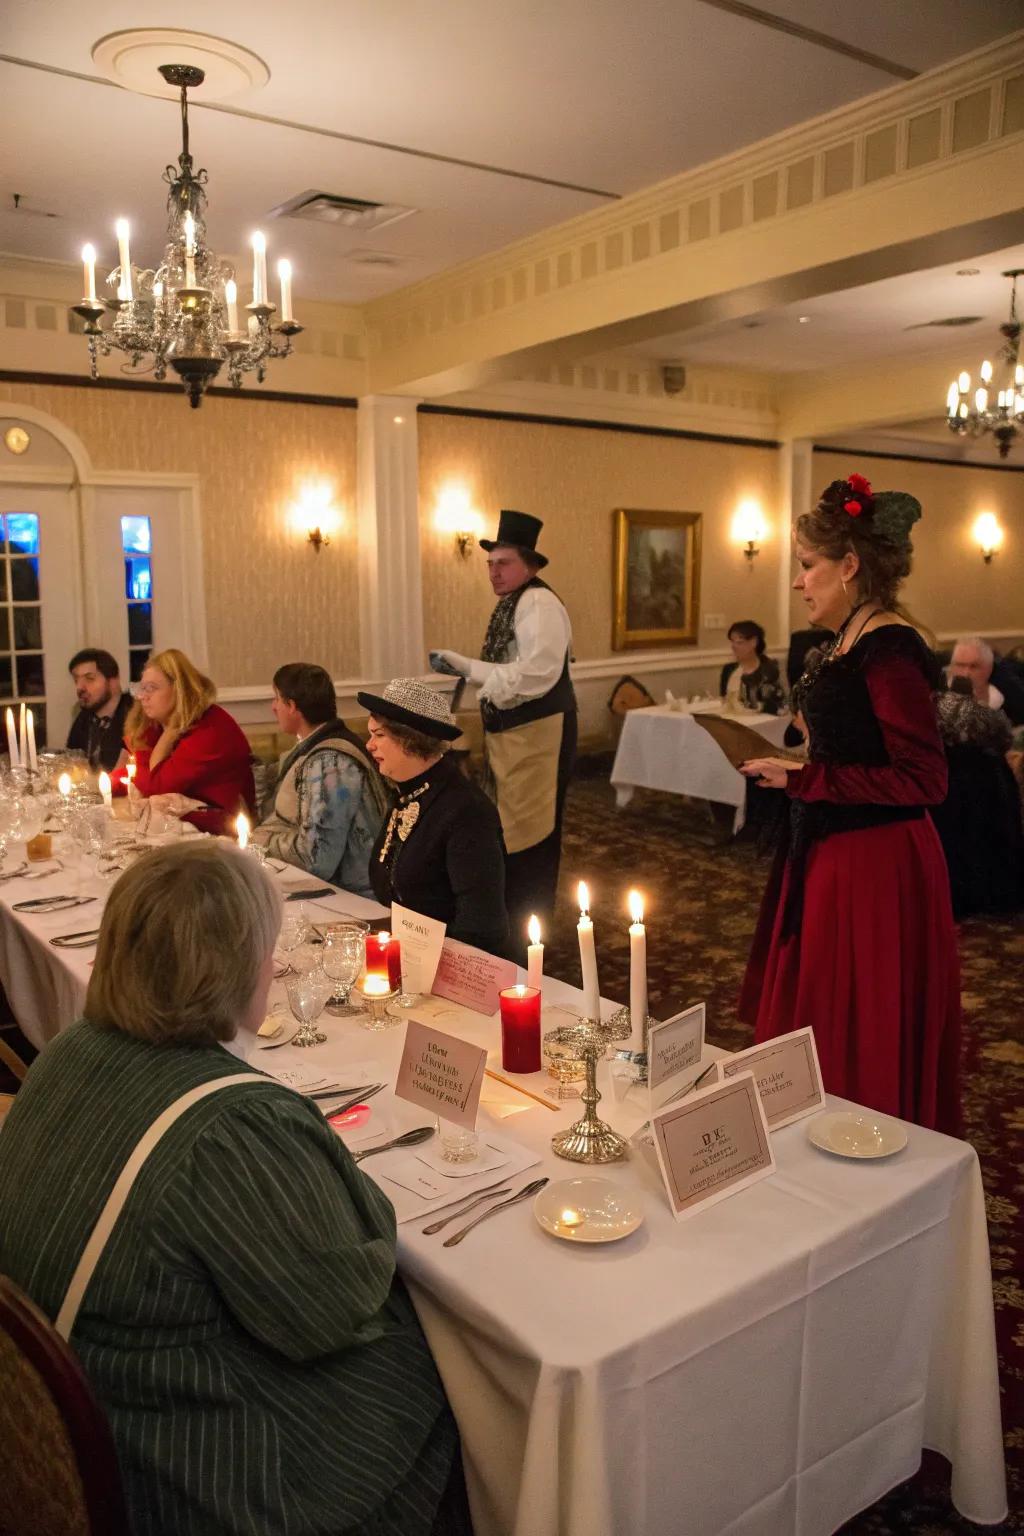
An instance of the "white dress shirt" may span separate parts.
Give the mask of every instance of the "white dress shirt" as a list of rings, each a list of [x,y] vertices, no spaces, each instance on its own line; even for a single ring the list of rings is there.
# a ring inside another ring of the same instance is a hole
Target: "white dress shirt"
[[[530,588],[521,597],[515,609],[512,659],[502,664],[473,659],[469,678],[479,689],[479,696],[497,708],[509,709],[548,693],[560,679],[567,652],[571,647],[571,625],[565,607],[551,590],[544,588]]]

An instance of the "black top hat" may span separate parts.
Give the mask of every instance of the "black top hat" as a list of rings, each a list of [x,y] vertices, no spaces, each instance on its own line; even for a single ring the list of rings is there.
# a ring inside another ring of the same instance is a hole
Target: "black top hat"
[[[544,523],[532,515],[513,510],[500,510],[497,537],[493,540],[479,539],[480,546],[488,552],[498,546],[511,546],[531,555],[542,569],[548,562],[548,558],[536,551],[536,542]]]
[[[395,679],[388,683],[382,696],[360,691],[356,700],[374,716],[403,724],[431,738],[454,741],[462,734],[461,728],[455,721],[445,694],[416,679]]]

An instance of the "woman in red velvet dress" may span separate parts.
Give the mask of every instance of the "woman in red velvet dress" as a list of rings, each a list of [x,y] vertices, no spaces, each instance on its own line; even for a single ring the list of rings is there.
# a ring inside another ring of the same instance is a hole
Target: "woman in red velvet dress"
[[[808,728],[809,761],[804,765],[773,758],[754,759],[742,767],[760,786],[784,789],[789,798],[788,835],[765,896],[741,997],[740,1011],[760,1042],[797,1028],[812,1026],[827,1091],[928,1127],[959,1135],[959,965],[945,857],[927,810],[946,796],[946,763],[933,700],[941,678],[935,656],[898,608],[896,594],[911,565],[910,528],[922,512],[915,499],[899,491],[874,494],[863,476],[830,484],[815,510],[799,518],[796,528],[797,590],[802,593],[812,622],[836,633],[813,657],[792,694]]]
[[[215,687],[180,650],[170,649],[151,656],[142,674],[135,703],[127,718],[125,742],[136,763],[135,787],[144,798],[175,794],[203,803],[205,808],[189,812],[182,817],[204,831],[215,833],[233,832],[235,819],[240,811],[255,817],[255,794],[248,741],[234,719],[215,703]]]

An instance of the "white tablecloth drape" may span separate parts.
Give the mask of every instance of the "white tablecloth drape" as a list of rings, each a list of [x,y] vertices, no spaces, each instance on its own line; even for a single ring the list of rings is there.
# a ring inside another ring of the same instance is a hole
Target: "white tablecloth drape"
[[[971,1147],[911,1125],[907,1149],[884,1161],[861,1163],[832,1158],[809,1145],[805,1121],[775,1133],[776,1175],[680,1224],[674,1223],[655,1171],[640,1155],[602,1169],[585,1169],[554,1157],[549,1139],[580,1112],[576,1103],[555,1114],[501,1089],[507,1104],[525,1106],[500,1124],[503,1133],[537,1150],[543,1161],[519,1180],[598,1173],[639,1193],[647,1220],[632,1237],[605,1247],[575,1247],[544,1234],[526,1204],[487,1223],[450,1251],[410,1221],[399,1228],[399,1260],[459,1421],[477,1536],[824,1536],[915,1471],[923,1444],[951,1458],[956,1507],[975,1522],[996,1523],[1006,1509],[989,1260],[980,1172]],[[5,987],[21,1025],[40,1046],[79,1013],[93,951],[57,951],[45,939],[91,923],[96,906],[42,919],[11,914],[11,903],[41,888],[13,881],[0,890],[0,956]],[[325,1018],[329,1042],[314,1053],[285,1046],[265,1056],[247,1036],[231,1048],[258,1066],[315,1065],[330,1068],[371,1054],[395,1072],[405,1029],[368,1037],[357,1021]],[[602,1066],[603,1112],[627,1135],[645,1116],[639,1091],[616,1103]],[[442,1025],[499,1053],[498,1020],[463,1012]],[[423,1122],[422,1112],[395,1100],[387,1108],[395,1129]],[[579,1003],[576,990],[546,979],[545,1006]],[[338,904],[372,917],[379,910],[344,892]]]
[[[744,819],[746,780],[730,764],[716,741],[692,719],[692,710],[678,711],[660,705],[627,712],[610,777],[620,809],[627,805],[637,787],[665,791],[735,806],[734,832],[741,829]],[[757,712],[743,711],[728,716],[765,736],[765,754],[781,746],[790,715],[772,716]],[[697,707],[697,712],[721,713],[720,709]]]

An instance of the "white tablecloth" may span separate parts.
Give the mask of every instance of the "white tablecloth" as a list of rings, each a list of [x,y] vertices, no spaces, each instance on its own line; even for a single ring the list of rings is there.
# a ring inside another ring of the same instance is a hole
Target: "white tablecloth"
[[[571,1246],[543,1234],[525,1205],[486,1223],[451,1251],[411,1222],[399,1228],[399,1260],[459,1421],[477,1536],[823,1536],[915,1470],[923,1444],[951,1458],[956,1507],[973,1520],[995,1524],[1006,1510],[989,1260],[977,1156],[968,1145],[910,1125],[908,1148],[886,1161],[856,1164],[812,1149],[802,1121],[775,1134],[776,1175],[681,1224],[673,1222],[657,1177],[641,1158],[595,1170],[640,1192],[647,1221],[625,1241],[596,1249]],[[88,924],[68,921],[93,907],[46,919],[12,917],[10,904],[45,885],[0,887],[0,950],[4,983],[20,1023],[41,1044],[79,1011],[92,951],[55,951],[44,938]],[[301,1064],[334,1067],[373,1055],[395,1070],[405,1029],[369,1036],[356,1021],[325,1019],[329,1042],[317,1051],[259,1051],[251,1037],[235,1042],[235,1051],[260,1066]],[[542,1153],[541,1167],[519,1177],[565,1178],[588,1171],[553,1157],[549,1138],[578,1114],[578,1105],[554,1113],[533,1105],[501,1122],[501,1131]],[[604,1114],[627,1135],[644,1117],[639,1092],[617,1104],[605,1080]],[[456,1031],[498,1052],[498,1021],[465,1013]],[[422,1113],[396,1100],[388,1108],[398,1129],[423,1122]],[[558,982],[544,981],[545,1004],[573,1003],[580,994]],[[370,916],[378,909],[345,893],[338,903]],[[487,1086],[510,1104],[520,1096]]]
[[[629,711],[626,715],[611,774],[619,808],[627,806],[636,787],[667,791],[735,806],[734,832],[743,827],[746,780],[729,762],[714,739],[694,721],[690,708],[679,711],[661,705]],[[741,711],[729,716],[766,737],[766,753],[781,746],[790,715],[773,716],[751,711]],[[698,705],[697,712],[722,714],[720,707],[702,709]]]

